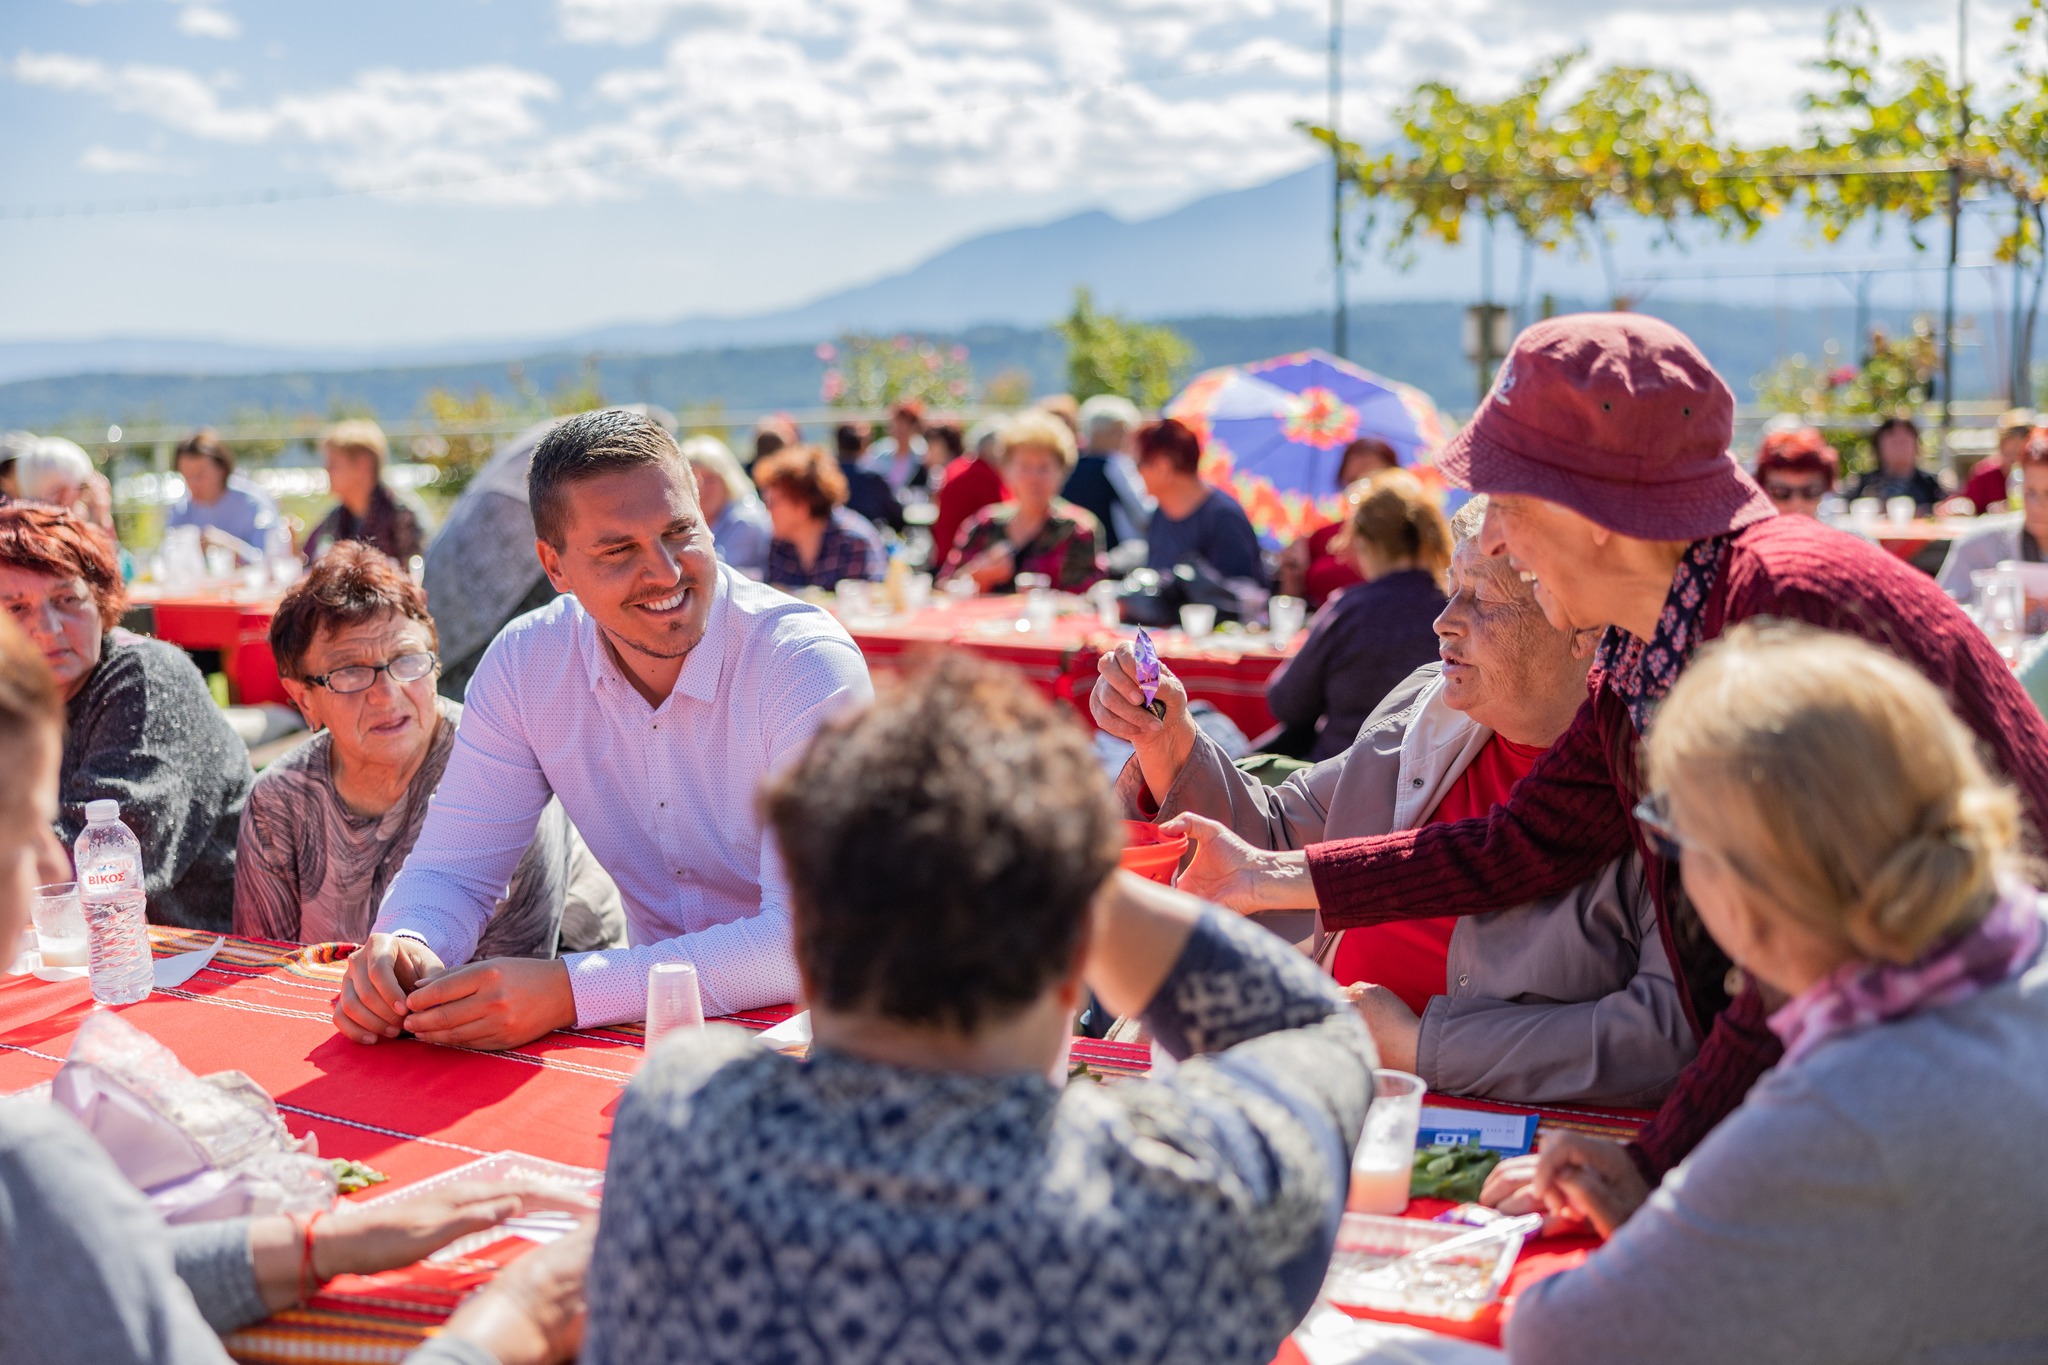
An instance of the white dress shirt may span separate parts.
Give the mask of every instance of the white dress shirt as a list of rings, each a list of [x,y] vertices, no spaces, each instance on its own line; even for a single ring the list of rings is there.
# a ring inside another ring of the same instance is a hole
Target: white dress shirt
[[[800,752],[825,719],[873,697],[865,660],[831,615],[720,566],[705,636],[686,658],[673,692],[652,707],[622,674],[592,619],[570,595],[510,623],[489,648],[470,684],[456,744],[419,838],[383,904],[375,929],[417,936],[450,966],[466,961],[554,794],[622,894],[630,935],[627,949],[565,955],[581,1027],[639,1020],[644,1016],[647,970],[656,961],[688,960],[697,966],[707,1016],[791,1001],[798,997],[785,870],[756,804],[761,782]]]

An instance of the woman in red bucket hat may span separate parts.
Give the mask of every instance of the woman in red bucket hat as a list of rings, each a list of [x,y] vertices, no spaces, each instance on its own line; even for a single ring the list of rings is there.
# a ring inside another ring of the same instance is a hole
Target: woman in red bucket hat
[[[1732,970],[1682,895],[1675,846],[1639,813],[1638,745],[1663,697],[1703,643],[1754,617],[1796,620],[1867,639],[1895,653],[1941,687],[2001,773],[2017,786],[2034,831],[2048,831],[2048,726],[1981,631],[1929,579],[1873,545],[1804,517],[1781,517],[1730,451],[1734,398],[1695,346],[1671,325],[1638,314],[1588,314],[1549,319],[1522,332],[1485,402],[1437,462],[1448,481],[1490,496],[1479,544],[1532,579],[1546,614],[1558,628],[1605,628],[1587,700],[1570,729],[1489,816],[1281,854],[1253,850],[1213,822],[1182,816],[1200,850],[1179,885],[1243,911],[1316,908],[1326,931],[1406,918],[1491,912],[1569,889],[1633,845],[1641,855],[1702,1051],[1631,1149],[1640,1198],[1732,1108],[1782,1051],[1766,1020],[1775,1004]]]

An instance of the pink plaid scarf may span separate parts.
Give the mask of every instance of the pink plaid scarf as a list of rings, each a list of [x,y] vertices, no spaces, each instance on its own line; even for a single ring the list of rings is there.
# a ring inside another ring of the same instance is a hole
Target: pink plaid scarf
[[[1785,1045],[1784,1065],[1795,1063],[1830,1039],[1853,1030],[1957,1002],[2011,979],[2033,964],[2045,936],[2038,893],[2028,887],[2009,888],[1981,923],[1933,948],[1919,960],[1906,966],[1858,960],[1846,963],[1774,1012],[1767,1022]]]

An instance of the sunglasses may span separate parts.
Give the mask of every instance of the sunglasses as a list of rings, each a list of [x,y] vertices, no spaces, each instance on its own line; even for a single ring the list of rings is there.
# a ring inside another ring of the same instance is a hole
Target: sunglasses
[[[1828,490],[1821,484],[1786,484],[1768,481],[1764,486],[1767,496],[1775,502],[1804,501],[1817,502],[1826,496]]]
[[[339,695],[356,694],[367,690],[375,683],[378,672],[388,672],[395,683],[409,683],[427,677],[438,665],[438,658],[431,652],[409,652],[378,665],[359,665],[344,667],[322,675],[309,675],[304,678],[305,683],[325,688]]]
[[[1645,833],[1647,844],[1656,856],[1668,862],[1678,862],[1689,842],[1677,830],[1670,819],[1668,795],[1654,792],[1640,801],[1633,809],[1632,814]]]

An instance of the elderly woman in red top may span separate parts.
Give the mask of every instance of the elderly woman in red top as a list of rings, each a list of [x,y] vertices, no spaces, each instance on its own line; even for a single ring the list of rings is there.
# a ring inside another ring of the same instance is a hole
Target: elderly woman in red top
[[[1317,908],[1326,930],[1432,915],[1485,913],[1567,890],[1633,845],[1642,858],[1689,1012],[1706,1035],[1700,1054],[1630,1153],[1652,1180],[1681,1159],[1781,1056],[1764,997],[1710,940],[1680,890],[1676,866],[1633,814],[1644,793],[1635,755],[1658,705],[1701,645],[1751,617],[1798,620],[1881,643],[1935,682],[2020,794],[2035,831],[2048,829],[2048,727],[1988,640],[1932,581],[1876,547],[1806,517],[1781,517],[1729,452],[1734,402],[1730,390],[1687,338],[1667,324],[1637,314],[1574,315],[1540,322],[1520,335],[1487,400],[1437,462],[1447,479],[1491,496],[1480,544],[1533,582],[1545,614],[1557,628],[1604,627],[1588,699],[1568,731],[1486,817],[1281,853],[1259,851],[1209,825],[1182,887],[1242,910]]]

